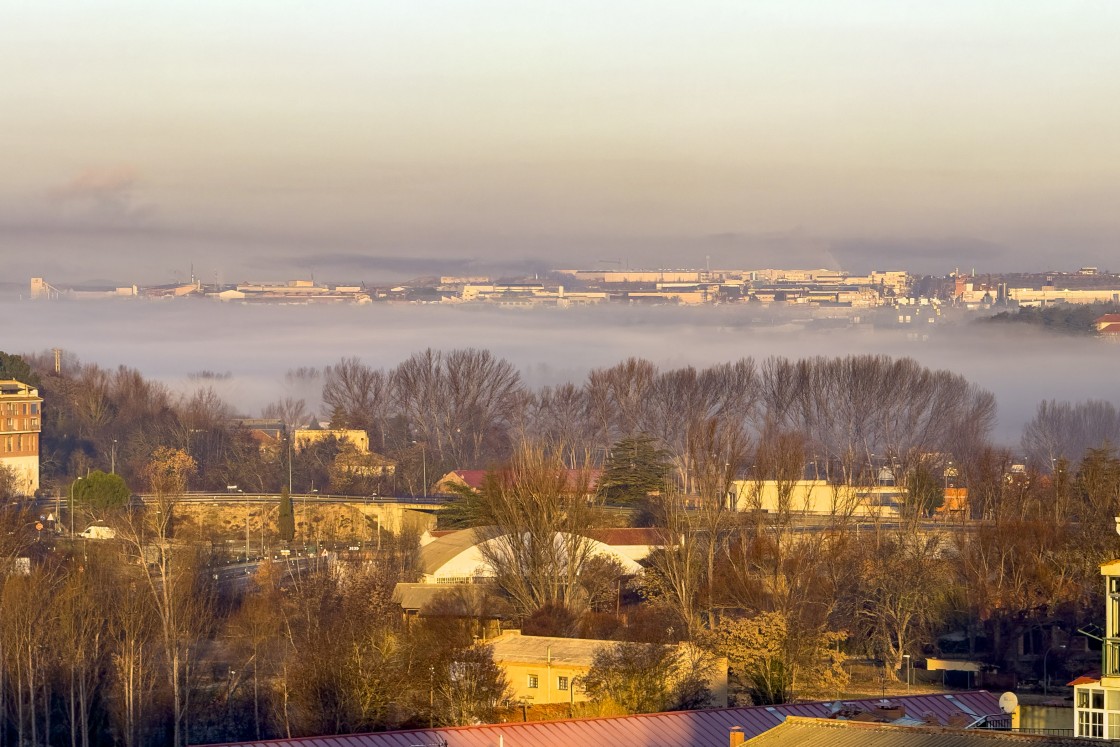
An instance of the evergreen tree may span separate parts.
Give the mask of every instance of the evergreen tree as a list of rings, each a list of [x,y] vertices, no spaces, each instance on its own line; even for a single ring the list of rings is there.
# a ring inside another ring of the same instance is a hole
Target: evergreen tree
[[[643,433],[619,440],[611,449],[598,486],[599,495],[608,502],[630,504],[639,502],[651,494],[661,492],[672,469],[667,451],[658,447],[655,438]]]
[[[293,541],[295,534],[295,520],[293,503],[288,488],[285,486],[281,488],[280,496],[278,526],[280,538],[285,541]]]
[[[124,479],[118,474],[109,474],[99,470],[94,470],[90,474],[74,482],[73,495],[77,505],[86,507],[96,512],[102,513],[124,507],[128,504],[132,494]]]
[[[40,388],[41,384],[38,375],[34,373],[30,366],[21,356],[0,351],[0,380],[10,379],[22,382],[36,388]]]

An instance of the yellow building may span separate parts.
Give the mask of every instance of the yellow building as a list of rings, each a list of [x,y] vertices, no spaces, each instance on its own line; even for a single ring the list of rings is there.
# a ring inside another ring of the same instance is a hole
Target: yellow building
[[[1105,580],[1106,602],[1105,626],[1100,677],[1082,676],[1073,681],[1074,689],[1074,721],[1075,735],[1081,737],[1120,740],[1120,559],[1101,565],[1100,571]],[[1117,517],[1117,531],[1120,532],[1120,517]]]
[[[306,428],[304,429],[295,429],[293,433],[293,445],[296,451],[300,452],[314,444],[334,438],[341,442],[347,443],[354,447],[358,454],[369,454],[369,437],[366,431],[358,429],[332,429]]]
[[[737,511],[761,511],[767,513],[785,513],[830,516],[855,516],[888,518],[898,516],[900,509],[900,488],[890,485],[854,486],[830,483],[825,480],[734,480],[730,488],[732,504]]]
[[[41,429],[41,399],[36,388],[14,380],[0,380],[0,464],[14,472],[16,492],[31,497],[39,488],[39,436]]]
[[[603,647],[617,645],[617,641],[522,635],[519,630],[511,630],[485,643],[492,646],[494,660],[504,671],[509,681],[514,701],[526,701],[532,704],[557,704],[586,702],[589,698],[579,683],[590,669],[596,653]],[[690,644],[681,643],[682,660],[687,663],[688,671],[682,671],[681,676],[700,674],[705,677],[713,696],[712,706],[727,707],[727,659],[704,659]]]

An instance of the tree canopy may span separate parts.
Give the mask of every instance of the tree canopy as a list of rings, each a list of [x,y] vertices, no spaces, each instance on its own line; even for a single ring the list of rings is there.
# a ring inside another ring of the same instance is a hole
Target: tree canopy
[[[105,511],[123,507],[127,505],[131,496],[131,491],[122,477],[116,474],[108,474],[99,470],[95,470],[88,475],[76,480],[73,485],[73,494],[75,503],[96,511]]]
[[[41,385],[39,377],[31,367],[21,356],[0,351],[0,380],[10,379],[19,381],[37,388]]]
[[[656,438],[643,433],[620,439],[612,446],[598,485],[599,495],[608,502],[629,504],[642,500],[651,494],[661,492],[672,469],[669,452],[657,446]]]

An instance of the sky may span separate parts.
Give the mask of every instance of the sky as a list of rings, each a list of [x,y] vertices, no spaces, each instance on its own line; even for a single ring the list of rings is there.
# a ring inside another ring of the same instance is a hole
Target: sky
[[[531,271],[550,268],[817,266],[851,270],[900,268],[923,272],[1071,269],[1090,264],[1115,270],[1120,223],[1120,95],[1120,5],[1106,0],[950,0],[934,3],[904,0],[556,1],[291,2],[0,0],[0,251],[6,280],[169,282],[195,272],[207,282],[303,277],[374,282],[432,273]]]

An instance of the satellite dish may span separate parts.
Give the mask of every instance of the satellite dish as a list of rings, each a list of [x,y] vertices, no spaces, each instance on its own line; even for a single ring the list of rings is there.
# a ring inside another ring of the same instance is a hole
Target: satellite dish
[[[1012,692],[1005,692],[1000,697],[998,702],[999,706],[1003,713],[1008,714],[1012,714],[1018,707],[1018,700],[1016,695]]]

